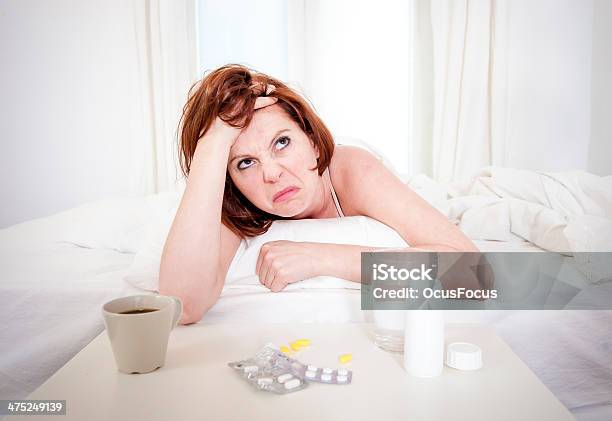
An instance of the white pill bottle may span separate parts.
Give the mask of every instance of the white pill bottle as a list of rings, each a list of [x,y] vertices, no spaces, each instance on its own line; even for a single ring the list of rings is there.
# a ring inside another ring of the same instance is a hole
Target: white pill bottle
[[[404,365],[405,369],[410,375],[418,377],[434,377],[440,375],[443,369],[444,357],[444,315],[443,311],[437,310],[406,310],[404,338]]]

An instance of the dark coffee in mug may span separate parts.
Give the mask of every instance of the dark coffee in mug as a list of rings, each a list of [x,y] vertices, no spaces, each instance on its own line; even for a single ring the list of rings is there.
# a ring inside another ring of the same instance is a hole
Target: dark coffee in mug
[[[140,308],[138,309],[127,310],[119,313],[120,314],[140,314],[152,312],[160,310],[156,308]]]

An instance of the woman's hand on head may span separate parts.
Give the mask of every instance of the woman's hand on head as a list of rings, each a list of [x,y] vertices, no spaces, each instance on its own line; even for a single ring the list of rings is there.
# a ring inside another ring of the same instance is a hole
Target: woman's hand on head
[[[317,276],[316,270],[317,266],[319,248],[316,247],[316,243],[300,242],[296,242],[281,240],[266,243],[261,247],[256,266],[256,272],[259,277],[260,283],[264,285],[272,291],[277,292],[285,288],[288,284]]]
[[[254,107],[255,110],[271,105],[275,104],[276,103],[278,99],[276,97],[264,96],[259,96],[256,100]],[[267,95],[268,95],[273,92],[276,88],[274,85],[267,85],[266,94]]]
[[[230,147],[234,143],[241,133],[242,129],[234,127],[224,121],[218,116],[217,116],[214,121],[201,140],[204,138],[217,140],[225,142],[229,142]]]
[[[218,116],[217,117],[211,126],[204,135],[213,138],[226,139],[230,144],[231,147],[234,143],[240,135],[243,129],[234,127],[224,121]],[[256,110],[275,104],[279,100],[275,97],[257,97],[254,108]]]
[[[256,110],[276,103],[278,99],[274,97],[258,97],[256,100],[254,108]]]

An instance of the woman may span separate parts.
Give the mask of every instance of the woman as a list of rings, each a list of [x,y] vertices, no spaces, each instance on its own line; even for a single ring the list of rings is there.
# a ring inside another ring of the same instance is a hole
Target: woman
[[[228,65],[215,70],[194,86],[182,114],[180,139],[181,167],[187,179],[186,189],[166,241],[161,262],[159,282],[160,293],[180,297],[184,305],[183,324],[198,322],[219,298],[229,266],[242,238],[265,233],[275,219],[329,218],[362,215],[377,219],[396,230],[413,250],[452,251],[477,251],[475,245],[442,214],[432,207],[394,175],[375,157],[364,149],[348,146],[335,146],[331,133],[304,99],[280,81],[239,65]],[[360,282],[360,253],[377,249],[372,247],[283,241],[265,243],[261,249],[256,269],[260,282],[273,291],[280,291],[289,283],[320,275],[327,275]]]

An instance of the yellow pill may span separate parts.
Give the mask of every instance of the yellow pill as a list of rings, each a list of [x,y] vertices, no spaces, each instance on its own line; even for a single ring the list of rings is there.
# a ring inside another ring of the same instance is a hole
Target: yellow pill
[[[288,348],[290,347],[285,346],[281,346],[280,349],[281,352],[287,354],[291,352],[292,351]]]
[[[348,353],[347,354],[343,354],[338,357],[339,362],[343,364],[350,362],[352,359],[352,354]]]
[[[290,345],[291,349],[295,351],[298,351],[300,349],[300,345],[296,342],[292,342]]]
[[[299,339],[294,342],[296,343],[300,346],[309,346],[310,344],[310,340],[308,339]]]

